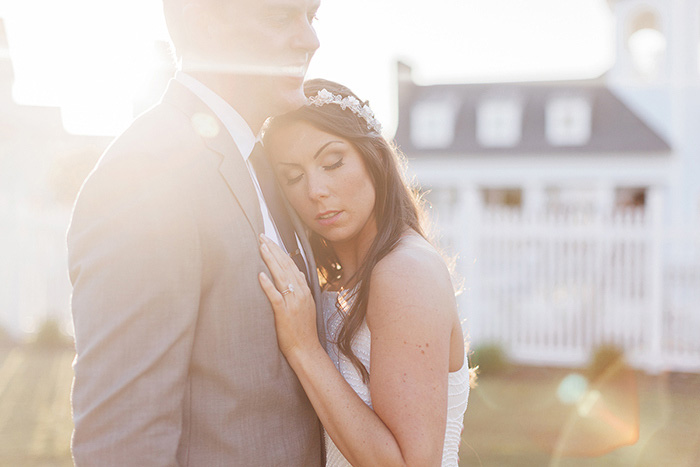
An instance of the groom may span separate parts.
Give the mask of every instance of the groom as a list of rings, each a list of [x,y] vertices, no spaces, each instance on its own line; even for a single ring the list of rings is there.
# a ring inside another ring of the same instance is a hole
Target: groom
[[[258,282],[258,273],[266,269],[258,253],[258,237],[261,232],[283,244],[288,219],[272,218],[274,200],[263,190],[262,169],[249,159],[256,143],[256,135],[266,118],[292,110],[303,104],[302,80],[309,62],[319,44],[312,24],[319,0],[163,0],[170,36],[183,66],[170,83],[161,103],[140,117],[108,149],[80,191],[68,233],[69,267],[73,289],[72,304],[77,352],[72,400],[75,429],[71,446],[76,465],[305,466],[321,465],[320,425],[296,377],[277,347],[272,310]],[[304,248],[310,271],[314,271],[310,248]],[[304,237],[295,238],[292,230],[292,241],[308,247]],[[299,245],[284,243],[289,252]]]

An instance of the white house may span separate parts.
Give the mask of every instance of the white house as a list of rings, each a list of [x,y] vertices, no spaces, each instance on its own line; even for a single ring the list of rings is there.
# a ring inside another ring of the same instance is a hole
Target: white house
[[[617,24],[617,61],[610,71],[596,80],[513,83],[483,83],[418,86],[412,81],[409,67],[399,63],[399,122],[396,137],[419,184],[426,189],[447,250],[460,256],[458,272],[465,278],[465,290],[459,301],[474,345],[493,342],[502,344],[514,359],[531,363],[581,365],[598,345],[612,343],[623,347],[631,364],[650,370],[700,370],[700,346],[694,336],[700,335],[700,35],[700,0],[610,0]],[[646,55],[639,50],[639,42],[646,43]]]
[[[33,332],[47,320],[57,320],[66,331],[71,332],[70,299],[71,288],[68,276],[66,234],[73,202],[81,184],[113,137],[77,135],[68,133],[63,126],[61,108],[19,105],[13,100],[14,73],[10,47],[2,18],[0,18],[0,328],[17,337]],[[140,113],[155,103],[160,97],[172,73],[172,61],[167,43],[154,43],[160,57],[159,67],[133,103],[133,114]]]
[[[14,74],[7,40],[2,19],[0,19],[0,327],[14,335],[32,331],[46,319],[56,319],[67,327],[70,321],[69,304],[70,286],[66,264],[66,245],[65,234],[74,197],[82,181],[108,143],[109,138],[69,135],[63,127],[59,108],[16,105],[12,97]]]

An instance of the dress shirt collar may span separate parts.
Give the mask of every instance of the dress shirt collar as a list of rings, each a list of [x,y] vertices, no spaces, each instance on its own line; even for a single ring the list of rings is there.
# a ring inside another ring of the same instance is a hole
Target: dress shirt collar
[[[175,75],[175,79],[185,86],[204,102],[221,121],[231,135],[243,158],[247,161],[251,153],[256,142],[256,137],[248,124],[234,108],[221,97],[192,76],[178,70]]]

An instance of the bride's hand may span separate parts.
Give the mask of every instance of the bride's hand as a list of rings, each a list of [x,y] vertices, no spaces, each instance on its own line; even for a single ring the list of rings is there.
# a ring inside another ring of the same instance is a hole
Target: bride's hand
[[[279,347],[287,359],[298,353],[314,349],[320,346],[317,332],[316,319],[316,307],[304,274],[299,270],[294,262],[279,246],[263,235],[260,235],[260,253],[272,276],[272,280],[263,271],[259,275],[259,280],[262,288],[271,303],[274,312],[278,343]]]

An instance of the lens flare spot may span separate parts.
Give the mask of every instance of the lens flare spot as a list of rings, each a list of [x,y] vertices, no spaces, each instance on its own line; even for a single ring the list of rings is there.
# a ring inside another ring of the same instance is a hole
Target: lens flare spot
[[[594,406],[598,403],[601,398],[601,394],[599,390],[594,390],[587,393],[583,399],[581,399],[577,407],[578,414],[582,417],[586,417],[590,415]]]
[[[576,373],[572,373],[563,378],[557,389],[557,396],[560,401],[565,404],[572,404],[576,403],[583,398],[588,388],[588,380],[583,376]]]
[[[220,133],[220,126],[218,120],[212,115],[205,113],[195,113],[191,119],[192,125],[196,133],[205,138],[214,138]]]

